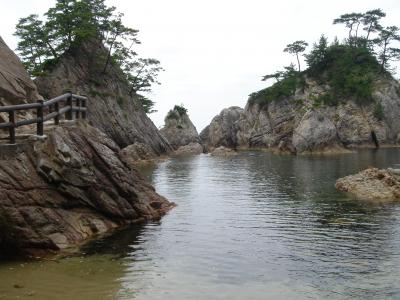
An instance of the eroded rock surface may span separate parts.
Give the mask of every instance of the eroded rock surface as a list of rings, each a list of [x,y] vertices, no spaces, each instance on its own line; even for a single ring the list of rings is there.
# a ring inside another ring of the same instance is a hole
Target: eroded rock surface
[[[90,110],[88,116],[91,124],[105,133],[110,137],[122,148],[134,144],[139,145],[146,145],[147,149],[152,152],[147,155],[160,155],[173,151],[167,140],[163,137],[144,111],[137,95],[131,92],[130,87],[127,83],[121,70],[112,64],[103,72],[107,50],[102,44],[96,41],[87,41],[77,48],[71,50],[63,55],[52,70],[47,71],[48,75],[39,77],[35,81],[41,94],[48,99],[62,94],[67,89],[71,89],[74,93],[89,96]]]
[[[162,135],[166,138],[175,150],[182,146],[185,146],[191,143],[200,143],[200,138],[196,129],[189,117],[186,111],[181,110],[184,108],[175,107],[174,109],[170,110],[165,118],[165,125],[160,131]]]
[[[155,192],[153,187],[144,180],[135,168],[121,160],[119,155],[120,149],[111,139],[97,129],[84,123],[73,125],[65,125],[47,129],[47,138],[29,142],[15,147],[26,147],[21,151],[10,151],[4,154],[5,148],[0,148],[0,184],[0,249],[9,249],[26,253],[36,253],[40,251],[58,251],[70,246],[79,244],[96,234],[103,233],[123,225],[159,218],[171,207],[171,203]]]
[[[42,98],[38,93],[35,85],[19,59],[15,54],[5,43],[0,36],[0,106],[21,104],[31,102],[35,102]],[[0,122],[8,121],[8,116],[0,112]],[[26,118],[31,116],[31,114],[23,112],[19,112],[18,117]]]
[[[357,174],[344,177],[337,180],[335,187],[339,190],[353,195],[357,198],[363,200],[400,200],[400,170],[396,169],[392,169],[380,170],[376,168],[370,168],[360,172]]]
[[[220,114],[213,118],[210,124],[202,131],[200,135],[202,142],[206,146],[207,151],[211,151],[216,148],[222,146],[227,147],[234,148],[238,145],[237,134],[239,129],[238,126],[238,122],[244,112],[243,108],[237,107],[232,107],[221,110]]]
[[[365,147],[375,147],[383,145],[397,145],[400,141],[400,119],[395,116],[400,116],[400,85],[394,78],[382,77],[374,83],[373,100],[360,105],[353,99],[338,99],[336,106],[323,105],[316,102],[316,99],[330,88],[308,79],[305,88],[297,89],[294,95],[281,99],[264,103],[262,91],[258,93],[246,106],[244,111],[239,108],[230,108],[222,111],[200,135],[207,148],[222,146],[233,148],[270,148],[292,153],[327,152],[334,150],[346,152],[348,148]],[[382,109],[382,117],[376,114],[377,107]]]

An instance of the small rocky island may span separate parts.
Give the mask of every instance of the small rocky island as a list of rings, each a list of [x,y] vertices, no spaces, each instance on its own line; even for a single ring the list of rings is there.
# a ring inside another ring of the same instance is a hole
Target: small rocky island
[[[198,133],[196,128],[193,124],[188,115],[188,110],[182,105],[175,105],[173,109],[168,112],[165,118],[165,126],[159,131],[168,141],[175,150],[175,155],[192,154],[198,154],[203,153],[203,147],[201,144],[201,140]]]

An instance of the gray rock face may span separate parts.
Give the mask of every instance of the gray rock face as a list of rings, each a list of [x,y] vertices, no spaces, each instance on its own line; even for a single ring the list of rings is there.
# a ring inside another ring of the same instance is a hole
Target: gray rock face
[[[25,254],[34,254],[52,251],[58,251],[73,245],[78,245],[96,234],[103,233],[120,226],[152,219],[159,219],[172,205],[167,200],[155,193],[154,188],[145,181],[135,168],[121,160],[119,147],[108,137],[97,129],[82,122],[75,125],[64,125],[46,129],[47,138],[27,142],[25,151],[11,151],[7,154],[0,156],[0,250],[20,251]],[[5,149],[0,148],[0,153]]]
[[[136,95],[131,96],[129,86],[125,80],[121,70],[110,64],[104,74],[103,70],[107,51],[102,44],[95,41],[89,41],[63,55],[55,67],[45,76],[38,77],[35,81],[39,91],[44,97],[49,98],[62,94],[67,89],[72,89],[74,93],[88,95],[90,103],[88,117],[91,124],[105,133],[115,141],[122,148],[132,144],[147,145],[154,155],[158,155],[172,151],[172,148],[145,113]]]
[[[169,111],[169,112],[165,118],[165,126],[159,131],[168,141],[175,150],[182,146],[185,146],[191,143],[200,143],[200,139],[197,131],[195,127],[191,121],[187,113],[181,113],[177,110],[174,109]]]
[[[306,112],[296,128],[295,129],[293,134],[292,143],[295,148],[298,152],[312,151],[313,150],[323,149],[327,147],[333,146],[338,143],[335,126],[331,120],[327,117],[319,110],[313,110]]]
[[[42,98],[38,93],[35,85],[19,59],[9,47],[5,43],[0,36],[0,106],[21,104],[30,102],[34,102]],[[3,122],[9,119],[5,114],[0,114],[0,121]],[[23,118],[31,116],[21,112],[18,117],[22,117]]]
[[[235,148],[238,144],[237,134],[238,130],[238,122],[243,114],[244,110],[239,107],[231,107],[222,110],[220,114],[213,118],[209,126],[208,126],[201,132],[200,137],[207,150],[209,151],[220,146]]]
[[[360,146],[393,145],[400,142],[400,119],[396,116],[400,115],[400,85],[395,79],[383,78],[375,83],[374,102],[361,106],[351,99],[343,99],[338,106],[321,106],[316,104],[314,99],[326,91],[327,87],[321,86],[312,81],[307,80],[307,88],[296,91],[295,95],[261,105],[256,103],[247,105],[244,111],[237,110],[236,118],[224,118],[222,114],[213,119],[209,127],[202,132],[201,136],[209,147],[217,147],[221,145],[229,147],[253,147],[274,148],[293,153],[300,153],[318,151],[330,151],[333,147],[337,150]],[[377,119],[375,112],[377,105],[382,106],[383,116],[382,120]]]

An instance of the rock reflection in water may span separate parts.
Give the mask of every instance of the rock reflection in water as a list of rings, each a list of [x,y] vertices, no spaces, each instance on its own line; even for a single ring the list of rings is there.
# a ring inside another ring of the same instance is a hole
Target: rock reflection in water
[[[80,255],[55,262],[40,262],[24,264],[10,262],[0,265],[0,299],[99,299],[335,299],[400,299],[400,205],[396,203],[380,203],[356,201],[336,191],[334,185],[336,179],[372,165],[379,167],[399,167],[400,153],[399,149],[381,149],[377,151],[364,150],[359,153],[333,156],[278,156],[262,152],[244,152],[229,158],[204,155],[170,159],[156,166],[142,170],[144,174],[155,186],[158,192],[179,205],[159,222],[129,229],[84,247]]]

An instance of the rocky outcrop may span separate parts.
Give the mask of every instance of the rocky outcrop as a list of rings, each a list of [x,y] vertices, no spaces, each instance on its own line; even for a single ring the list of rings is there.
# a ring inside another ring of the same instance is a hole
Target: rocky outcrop
[[[142,149],[144,144],[151,152],[147,154],[154,156],[170,152],[172,148],[145,113],[137,95],[131,93],[130,89],[121,70],[112,64],[103,72],[107,50],[101,43],[92,40],[84,43],[77,48],[73,48],[62,56],[51,70],[47,70],[47,75],[41,76],[35,80],[39,91],[44,97],[49,98],[62,94],[67,88],[76,93],[88,96],[90,104],[89,119],[91,124],[105,133],[111,138],[122,148],[132,144]]]
[[[187,145],[179,147],[176,151],[174,151],[173,155],[176,156],[186,155],[199,154],[203,153],[204,149],[202,145],[198,143],[194,142],[196,143],[191,143]]]
[[[31,102],[34,102],[42,98],[38,93],[35,85],[24,68],[24,67],[19,59],[15,54],[5,43],[0,36],[0,106],[20,104]],[[0,113],[0,123],[8,120],[7,116]],[[19,117],[29,117],[32,115],[27,115],[21,111]]]
[[[306,88],[297,89],[293,96],[265,103],[262,93],[254,97],[247,105],[244,111],[228,109],[212,120],[211,124],[201,134],[204,143],[210,148],[219,146],[249,148],[255,147],[279,149],[284,152],[297,153],[336,151],[345,151],[349,148],[360,147],[377,147],[381,145],[394,145],[400,143],[400,119],[395,116],[400,115],[400,84],[392,78],[383,77],[376,81],[373,96],[374,100],[361,105],[352,99],[341,99],[336,106],[323,105],[315,100],[325,93],[329,88],[307,78]],[[377,113],[377,107],[382,111],[381,117]],[[233,113],[233,117],[223,117]]]
[[[47,127],[47,138],[36,140],[30,140],[22,144],[0,148],[0,249],[35,254],[42,251],[58,251],[83,242],[93,236],[124,225],[160,218],[172,205],[167,200],[156,193],[153,187],[144,180],[135,168],[122,160],[119,154],[120,148],[106,135],[97,129],[84,123],[65,125],[52,128]]]
[[[191,143],[200,143],[200,139],[197,131],[190,119],[185,108],[180,106],[175,106],[174,109],[170,110],[165,118],[165,123],[164,127],[160,130],[161,134],[166,138],[175,150],[182,146],[185,146]]]
[[[390,200],[388,201],[396,200],[400,200],[400,169],[392,169],[380,170],[376,168],[370,168],[360,172],[357,174],[348,176],[338,179],[335,186],[339,190],[350,194],[361,200]]]
[[[211,153],[212,156],[221,156],[226,157],[233,156],[237,155],[237,152],[230,148],[224,147],[225,146],[221,146],[219,147],[214,149]]]
[[[239,129],[238,124],[239,119],[243,116],[244,110],[239,107],[231,107],[222,110],[220,114],[213,118],[210,124],[201,132],[200,137],[202,142],[207,150],[207,151],[211,151],[215,148],[222,146],[227,147],[234,148],[238,145],[237,134]]]

